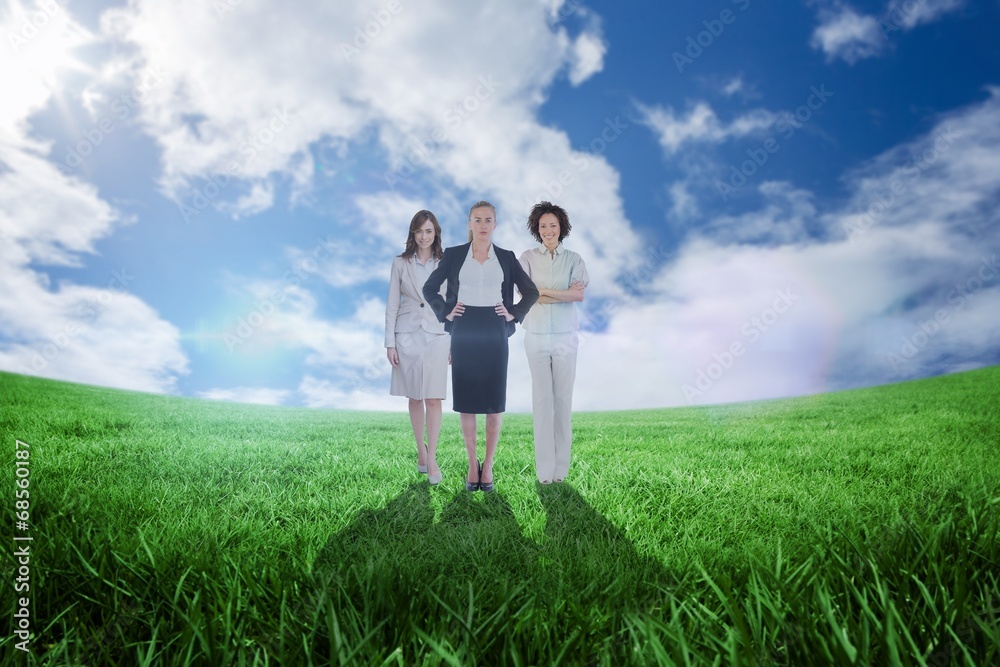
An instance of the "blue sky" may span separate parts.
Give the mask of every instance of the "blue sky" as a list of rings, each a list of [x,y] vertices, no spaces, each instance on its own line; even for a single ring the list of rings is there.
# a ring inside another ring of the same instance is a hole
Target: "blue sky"
[[[388,396],[389,370],[381,344],[389,269],[414,211],[429,207],[443,223],[445,245],[463,243],[467,206],[484,197],[498,204],[497,244],[520,253],[532,244],[524,225],[530,205],[544,198],[566,207],[575,228],[565,244],[585,257],[592,280],[585,300],[575,407],[589,410],[716,403],[816,393],[942,374],[1000,363],[1000,270],[996,266],[1000,188],[1000,3],[968,0],[766,3],[755,0],[667,3],[530,0],[466,3],[455,0],[338,3],[336,8],[298,1],[120,3],[8,3],[0,11],[0,250],[0,369],[85,383],[206,398],[319,407],[403,410],[406,401]],[[530,410],[529,379],[520,332],[512,339],[509,408]]]

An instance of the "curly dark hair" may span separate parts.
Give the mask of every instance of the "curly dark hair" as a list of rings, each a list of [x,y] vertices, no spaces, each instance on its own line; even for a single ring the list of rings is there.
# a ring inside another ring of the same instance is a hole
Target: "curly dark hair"
[[[572,228],[567,213],[563,208],[548,201],[543,201],[533,206],[527,222],[527,227],[531,234],[539,243],[543,243],[542,239],[538,231],[540,219],[543,215],[550,213],[556,216],[559,222],[560,228],[559,242],[560,242],[569,235]]]
[[[432,256],[439,261],[443,255],[441,235],[441,228],[438,221],[433,213],[428,210],[420,210],[413,217],[410,224],[405,248],[404,252],[400,255],[403,259],[408,259],[416,254],[417,246],[415,241],[414,234],[427,220],[431,221],[435,232],[435,238],[431,248]]]

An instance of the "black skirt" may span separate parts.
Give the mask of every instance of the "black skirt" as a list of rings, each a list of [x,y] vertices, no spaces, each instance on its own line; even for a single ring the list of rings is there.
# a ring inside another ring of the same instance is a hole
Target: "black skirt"
[[[451,357],[453,410],[460,413],[481,414],[501,413],[505,411],[508,360],[509,350],[505,318],[496,314],[494,306],[480,307],[465,306],[464,313],[454,318],[451,333]]]

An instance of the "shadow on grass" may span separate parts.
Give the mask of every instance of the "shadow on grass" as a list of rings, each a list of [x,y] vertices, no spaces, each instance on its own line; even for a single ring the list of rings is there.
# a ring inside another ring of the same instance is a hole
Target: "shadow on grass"
[[[609,614],[640,611],[651,612],[669,600],[678,583],[658,560],[640,554],[625,534],[590,506],[582,496],[568,483],[548,485],[536,484],[539,497],[546,513],[545,539],[537,552],[532,579],[539,592],[556,600],[570,600],[582,605],[606,607]]]
[[[363,510],[350,525],[330,538],[314,563],[313,574],[324,580],[318,589],[337,589],[372,630],[374,646],[410,646],[409,655],[431,652],[465,658],[482,658],[495,652],[553,658],[567,650],[604,655],[612,644],[621,642],[625,616],[637,613],[654,613],[668,603],[677,583],[657,560],[640,555],[626,535],[596,511],[568,484],[536,487],[546,514],[546,526],[541,545],[524,535],[507,499],[499,492],[484,495],[459,492],[446,503],[437,522],[426,482],[413,484],[378,510]],[[318,601],[302,600],[308,607]]]

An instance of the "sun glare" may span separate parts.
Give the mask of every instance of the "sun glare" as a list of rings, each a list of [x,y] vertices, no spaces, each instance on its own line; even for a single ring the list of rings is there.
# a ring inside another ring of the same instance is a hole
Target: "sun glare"
[[[60,86],[59,76],[69,70],[87,72],[91,69],[73,54],[77,48],[95,40],[90,32],[72,20],[65,8],[55,2],[45,2],[27,7],[17,2],[8,5],[9,12],[0,21],[6,41],[4,58],[13,66],[12,79],[13,88],[4,92],[16,96],[23,93],[33,97],[39,82],[51,92],[58,93]]]

